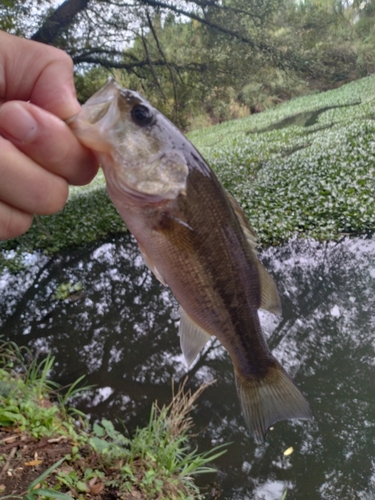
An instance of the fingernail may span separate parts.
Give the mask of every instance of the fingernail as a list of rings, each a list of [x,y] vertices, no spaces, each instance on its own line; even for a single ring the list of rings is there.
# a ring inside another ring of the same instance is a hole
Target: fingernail
[[[9,139],[24,143],[30,142],[35,137],[38,128],[38,124],[31,114],[21,105],[17,103],[9,103],[0,107],[0,133]]]

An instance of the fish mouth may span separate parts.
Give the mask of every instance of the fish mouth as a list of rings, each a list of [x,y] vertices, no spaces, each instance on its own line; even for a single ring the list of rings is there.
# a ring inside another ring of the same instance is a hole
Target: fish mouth
[[[89,120],[91,124],[94,124],[100,121],[107,113],[111,104],[112,103],[103,103],[102,106],[98,105],[96,105],[95,114],[92,114]]]
[[[107,81],[103,88],[97,92],[86,102],[84,106],[86,118],[89,122],[89,123],[94,124],[98,122],[105,116],[106,116],[112,104],[117,101],[119,94],[121,89],[111,76]]]
[[[64,120],[67,125],[71,125],[77,117],[82,117],[83,114],[85,119],[89,124],[94,124],[101,120],[109,110],[111,103],[117,96],[121,89],[115,81],[113,77],[109,77],[105,85],[88,99],[80,112],[65,120]]]

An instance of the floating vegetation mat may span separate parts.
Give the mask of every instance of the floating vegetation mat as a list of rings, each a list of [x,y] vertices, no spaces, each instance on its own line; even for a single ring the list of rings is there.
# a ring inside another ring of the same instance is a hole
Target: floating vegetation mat
[[[375,146],[375,76],[371,76],[330,91],[297,98],[265,112],[190,133],[189,137],[213,168],[224,185],[242,205],[263,246],[278,244],[295,235],[325,239],[337,239],[343,234],[359,234],[373,230],[375,226],[374,173]],[[72,188],[70,198],[64,210],[55,216],[37,217],[27,235],[0,244],[0,266],[19,267],[21,253],[40,250],[48,254],[69,247],[93,241],[114,232],[125,231],[125,227],[106,194],[104,177],[101,172],[89,186]]]

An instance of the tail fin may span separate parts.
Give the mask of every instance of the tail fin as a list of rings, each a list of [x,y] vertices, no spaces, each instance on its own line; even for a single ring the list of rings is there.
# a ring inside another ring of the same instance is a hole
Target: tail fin
[[[243,376],[236,374],[236,384],[244,418],[249,429],[257,444],[263,443],[267,429],[276,422],[281,420],[298,418],[299,419],[312,419],[312,413],[308,403],[289,375],[284,370],[277,361],[272,367],[270,367],[266,376],[260,379],[254,377],[245,379]]]

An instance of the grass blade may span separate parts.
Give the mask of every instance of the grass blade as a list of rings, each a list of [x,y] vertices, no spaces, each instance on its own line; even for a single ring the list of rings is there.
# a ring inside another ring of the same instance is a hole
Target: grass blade
[[[29,493],[34,488],[41,482],[56,469],[66,460],[66,457],[64,457],[54,464],[48,469],[42,473],[39,477],[32,482],[29,487]]]
[[[41,496],[53,498],[57,500],[72,500],[73,498],[72,496],[59,492],[51,490],[41,489],[37,489],[32,491],[32,493],[36,495],[41,495]]]

